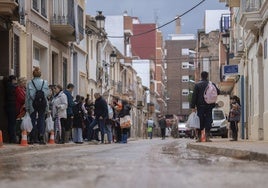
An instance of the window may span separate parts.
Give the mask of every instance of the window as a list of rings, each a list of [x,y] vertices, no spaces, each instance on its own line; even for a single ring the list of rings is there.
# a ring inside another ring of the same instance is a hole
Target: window
[[[182,69],[189,69],[189,62],[182,62]]]
[[[184,55],[189,55],[189,49],[188,48],[184,48],[181,50],[181,54]]]
[[[40,14],[46,18],[47,18],[47,0],[32,0],[32,8]]]
[[[189,76],[187,74],[186,76],[182,76],[182,82],[189,82]]]
[[[190,109],[190,107],[189,102],[182,102],[182,109]]]
[[[182,89],[182,95],[184,96],[188,96],[189,94],[189,89]]]
[[[40,48],[36,46],[34,46],[33,51],[33,66],[36,67],[40,67]]]

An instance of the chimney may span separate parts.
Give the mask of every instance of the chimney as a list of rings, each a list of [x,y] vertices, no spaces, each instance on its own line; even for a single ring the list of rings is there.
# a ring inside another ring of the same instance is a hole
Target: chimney
[[[176,22],[175,30],[176,35],[177,34],[181,34],[181,20],[177,15],[177,17],[175,24]]]

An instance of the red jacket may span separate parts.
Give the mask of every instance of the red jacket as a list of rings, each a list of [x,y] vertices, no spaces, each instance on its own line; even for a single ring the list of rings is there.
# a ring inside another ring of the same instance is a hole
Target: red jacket
[[[16,99],[16,110],[17,114],[19,114],[21,109],[24,105],[25,103],[26,93],[26,89],[24,87],[18,86],[17,86],[15,91]]]

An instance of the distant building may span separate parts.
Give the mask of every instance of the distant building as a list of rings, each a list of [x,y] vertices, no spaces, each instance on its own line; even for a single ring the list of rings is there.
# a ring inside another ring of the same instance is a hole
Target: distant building
[[[165,40],[165,45],[166,52],[165,56],[166,64],[167,86],[167,114],[173,114],[179,116],[179,118],[185,120],[186,116],[190,115],[190,110],[189,101],[193,87],[193,85],[195,78],[195,65],[194,67],[196,56],[196,52],[194,51],[196,47],[196,40],[194,35],[185,34],[177,34],[179,35],[173,34],[175,35],[169,35],[169,40]]]

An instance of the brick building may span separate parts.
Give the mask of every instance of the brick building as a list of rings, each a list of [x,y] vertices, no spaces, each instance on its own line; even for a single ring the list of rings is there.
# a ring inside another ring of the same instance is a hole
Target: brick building
[[[190,111],[189,102],[189,97],[192,90],[193,86],[195,71],[194,67],[195,59],[195,55],[196,55],[194,50],[196,46],[195,35],[174,34],[176,35],[170,35],[170,39],[165,41],[166,47],[165,45],[166,53],[166,60],[167,68],[166,66],[167,84],[167,114],[173,114],[179,116],[179,118],[184,120],[185,117],[189,115]]]

